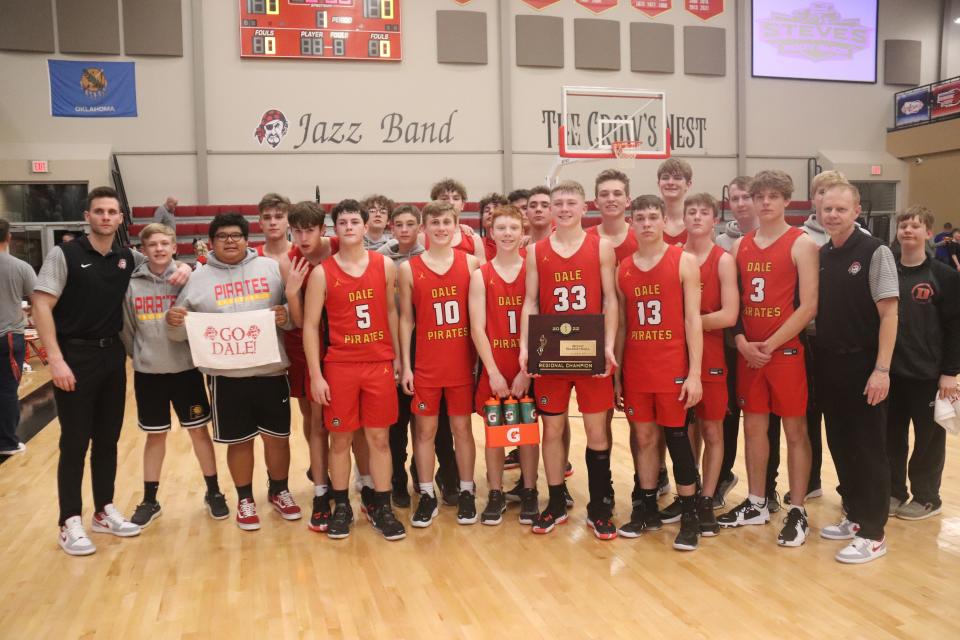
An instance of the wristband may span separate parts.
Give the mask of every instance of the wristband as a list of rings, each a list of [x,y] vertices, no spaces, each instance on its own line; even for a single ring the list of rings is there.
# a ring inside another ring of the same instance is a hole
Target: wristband
[[[875,365],[875,366],[874,370],[883,373],[887,373],[891,372],[889,367],[884,367],[880,365]]]

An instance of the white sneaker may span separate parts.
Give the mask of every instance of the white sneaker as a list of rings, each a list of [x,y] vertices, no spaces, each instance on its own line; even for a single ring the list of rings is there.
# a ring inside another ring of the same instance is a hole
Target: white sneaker
[[[106,505],[103,511],[94,514],[92,525],[92,531],[100,533],[109,533],[121,537],[132,537],[140,535],[141,531],[141,527],[131,522],[121,515],[112,503]]]
[[[884,539],[877,541],[856,536],[851,543],[836,554],[835,559],[839,562],[847,564],[861,564],[870,562],[887,554],[887,548]]]
[[[16,447],[12,449],[8,449],[0,450],[0,455],[12,456],[26,452],[26,443],[20,442]]]
[[[849,520],[845,516],[836,524],[827,526],[822,528],[820,534],[822,538],[833,540],[842,540],[853,539],[860,530],[860,525]]]
[[[60,527],[58,542],[60,547],[69,555],[78,556],[84,556],[92,554],[97,550],[92,541],[88,538],[82,524],[81,516],[74,516],[67,519],[64,525]]]

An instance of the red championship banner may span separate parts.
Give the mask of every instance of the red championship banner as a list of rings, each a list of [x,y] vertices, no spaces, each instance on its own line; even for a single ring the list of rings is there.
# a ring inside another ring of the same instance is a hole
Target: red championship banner
[[[576,3],[597,14],[601,13],[617,6],[620,0],[576,0]]]
[[[655,17],[671,9],[673,0],[631,0],[631,5],[651,18]]]
[[[541,10],[551,5],[555,4],[560,0],[521,0],[526,4],[537,10]]]
[[[685,10],[703,20],[708,20],[724,12],[724,4],[723,0],[684,0]]]
[[[932,85],[930,101],[931,107],[931,119],[935,119],[953,115],[960,113],[960,78],[951,80]]]

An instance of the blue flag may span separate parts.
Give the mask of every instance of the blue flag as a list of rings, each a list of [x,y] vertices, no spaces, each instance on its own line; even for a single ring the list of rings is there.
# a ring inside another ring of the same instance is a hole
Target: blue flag
[[[135,67],[134,62],[115,62],[48,60],[51,92],[51,113],[56,117],[137,117]]]

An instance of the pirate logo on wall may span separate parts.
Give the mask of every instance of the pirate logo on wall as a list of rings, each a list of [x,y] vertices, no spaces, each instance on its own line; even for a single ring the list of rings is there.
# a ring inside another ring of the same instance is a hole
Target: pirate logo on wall
[[[278,147],[288,130],[288,122],[282,111],[275,109],[270,109],[264,113],[257,128],[253,134],[261,146],[265,141],[274,149]]]

